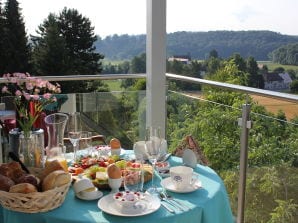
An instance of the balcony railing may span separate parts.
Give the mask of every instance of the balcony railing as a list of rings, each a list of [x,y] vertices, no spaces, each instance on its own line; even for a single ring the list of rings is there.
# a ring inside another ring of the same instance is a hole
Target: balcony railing
[[[117,137],[122,139],[125,148],[132,148],[133,142],[144,137],[146,122],[146,91],[140,91],[138,92],[118,91],[116,92],[103,92],[77,93],[65,95],[67,99],[60,109],[64,112],[80,112],[84,115],[87,127],[101,134]],[[257,135],[250,136],[249,132],[251,127],[253,130],[253,123],[259,119],[265,119],[269,122],[281,122],[291,126],[297,130],[298,123],[282,120],[250,112],[250,105],[248,100],[242,106],[242,108],[237,108],[209,101],[204,98],[180,92],[168,91],[166,104],[175,98],[176,102],[189,105],[193,103],[197,106],[197,101],[223,106],[227,108],[227,114],[233,113],[233,116],[227,117],[220,123],[215,123],[209,120],[209,125],[216,124],[226,135],[227,138],[229,134],[233,139],[237,138],[238,140],[232,141],[231,148],[221,148],[220,153],[230,153],[231,159],[227,161],[227,165],[235,159],[235,157],[239,157],[236,148],[240,151],[240,159],[238,160],[239,170],[239,181],[238,196],[232,196],[233,200],[238,197],[238,204],[233,203],[234,209],[238,207],[238,213],[234,214],[241,217],[244,213],[247,170],[247,158],[249,143],[249,137],[261,137]],[[298,96],[289,94],[269,91],[247,87],[188,77],[172,74],[166,74],[167,80],[185,81],[194,84],[219,88],[223,91],[234,91],[243,93],[249,95],[260,95],[265,97],[278,99],[298,104]],[[133,78],[146,78],[146,74],[125,74],[121,75],[95,75],[61,76],[46,76],[42,78],[52,81],[69,81],[92,80],[109,80]],[[169,143],[169,147],[172,151],[179,142],[172,139],[172,128],[178,128],[190,121],[186,110],[181,112],[181,122],[173,124],[178,126],[166,126],[169,130],[167,133],[167,139]],[[221,147],[220,141],[216,141],[216,139],[224,140],[218,136],[214,135],[214,139],[207,138],[207,136],[201,136],[198,131],[197,134],[200,140],[204,139],[202,146],[206,146],[206,142],[213,140],[211,147]],[[137,116],[133,117],[136,123],[127,123],[126,121],[132,119],[124,115],[138,111]],[[190,129],[185,130],[174,136],[182,139],[184,135],[189,134]],[[127,97],[129,102],[125,105],[119,103],[118,98]],[[224,129],[226,123],[234,124],[233,132],[228,132],[230,129]],[[7,82],[2,77],[0,83]],[[114,114],[117,120],[113,118],[110,114]],[[259,146],[269,146],[263,145],[261,141]],[[217,163],[212,163],[215,167]],[[238,122],[240,127],[236,126]]]

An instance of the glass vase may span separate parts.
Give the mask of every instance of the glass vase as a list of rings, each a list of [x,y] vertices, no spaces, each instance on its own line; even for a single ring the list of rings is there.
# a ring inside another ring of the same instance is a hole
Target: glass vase
[[[25,166],[30,167],[34,167],[35,165],[35,150],[34,152],[36,145],[35,147],[36,141],[35,143],[35,138],[32,134],[32,132],[28,133],[30,134],[25,134],[22,131],[19,137],[19,156],[20,160],[24,163]]]

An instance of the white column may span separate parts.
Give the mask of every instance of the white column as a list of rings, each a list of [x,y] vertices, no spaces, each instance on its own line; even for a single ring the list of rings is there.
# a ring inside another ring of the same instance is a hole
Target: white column
[[[147,81],[147,89],[146,93],[147,99],[146,122],[146,126],[161,127],[161,133],[163,137],[165,135],[166,115],[166,79],[165,75],[166,71],[166,0],[147,0],[147,22],[146,57]]]

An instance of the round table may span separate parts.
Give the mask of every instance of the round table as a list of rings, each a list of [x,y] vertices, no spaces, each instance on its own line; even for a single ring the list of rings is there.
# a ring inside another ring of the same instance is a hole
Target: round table
[[[180,193],[168,192],[174,197],[185,204],[190,207],[190,211],[178,211],[177,209],[175,214],[171,213],[161,206],[157,211],[147,215],[135,217],[128,217],[114,216],[103,212],[97,207],[98,200],[88,201],[77,199],[71,186],[63,204],[58,208],[48,212],[42,213],[31,214],[12,211],[0,207],[0,222],[7,223],[21,223],[25,222],[36,223],[72,223],[76,222],[101,223],[131,223],[135,222],[146,223],[158,222],[169,223],[190,223],[194,222],[199,223],[232,223],[234,222],[226,190],[221,179],[211,168],[199,165],[198,164],[194,171],[197,172],[202,183],[202,188],[189,193]],[[169,160],[171,166],[177,166],[182,164],[182,158],[172,156]],[[156,183],[158,186],[160,182],[160,177],[155,177]],[[150,181],[144,185],[146,187],[150,186]],[[110,191],[103,191],[105,195]]]

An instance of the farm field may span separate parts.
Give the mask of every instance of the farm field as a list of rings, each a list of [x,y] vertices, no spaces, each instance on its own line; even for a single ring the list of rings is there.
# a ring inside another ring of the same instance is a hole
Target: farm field
[[[288,120],[290,120],[294,118],[296,116],[298,116],[298,104],[291,102],[284,101],[276,99],[269,98],[260,96],[252,95],[253,99],[258,102],[259,105],[262,105],[267,108],[266,109],[274,114],[277,114],[279,110],[282,110],[285,114]]]
[[[298,116],[298,105],[297,103],[289,102],[281,100],[264,97],[256,95],[250,95],[252,96],[254,101],[258,102],[258,104],[264,106],[267,110],[268,111],[276,115],[280,109],[281,110],[285,113],[285,114],[288,121],[292,119],[296,116]],[[186,94],[190,96],[201,98],[202,96],[200,92],[183,92]]]

